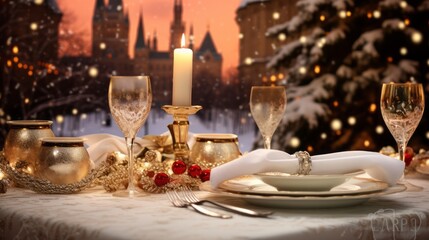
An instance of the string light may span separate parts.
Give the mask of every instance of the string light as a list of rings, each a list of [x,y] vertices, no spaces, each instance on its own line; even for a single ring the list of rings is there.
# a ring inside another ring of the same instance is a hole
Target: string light
[[[75,107],[73,110],[72,108],[72,113],[73,115],[77,115],[78,113],[78,111]]]
[[[327,134],[325,133],[321,133],[320,138],[322,139],[326,139],[327,138]]]
[[[320,21],[325,21],[325,19],[326,19],[324,15],[320,15]]]
[[[317,64],[314,68],[314,72],[317,74],[319,74],[321,70],[320,66],[318,65]]]
[[[370,141],[369,140],[365,140],[364,142],[364,146],[367,147],[371,146],[370,145]]]
[[[373,13],[374,18],[378,19],[379,18],[381,17],[381,12],[379,10],[375,10]]]
[[[283,79],[284,78],[284,74],[283,73],[279,73],[278,75],[278,79]]]
[[[100,42],[99,48],[103,50],[106,49],[106,45],[103,41],[101,44]]]
[[[339,102],[335,100],[333,103],[333,105],[334,107],[338,107],[339,106]]]
[[[429,131],[427,132],[426,133],[426,138],[429,139]]]
[[[98,75],[98,69],[95,67],[90,67],[88,71],[89,75],[92,77],[97,77]]]
[[[408,26],[410,25],[410,20],[409,19],[405,19],[404,22],[405,25]]]
[[[369,111],[371,112],[375,112],[377,109],[377,105],[375,103],[371,103],[373,104],[370,104]]]
[[[351,11],[347,11],[346,14],[347,17],[350,17],[352,15]]]
[[[306,43],[307,39],[305,36],[301,36],[300,38],[300,42],[303,44]]]
[[[400,53],[401,55],[405,55],[409,52],[408,51],[406,47],[402,47],[401,49],[400,47]]]
[[[272,19],[278,20],[280,17],[280,13],[278,12],[274,12],[272,16],[274,18]]]
[[[56,118],[56,122],[59,123],[63,123],[64,121],[64,117],[61,115],[57,115]]]
[[[346,19],[347,13],[346,15],[346,11],[343,10],[339,12],[339,17],[344,19],[345,17]]]
[[[303,66],[299,68],[299,73],[303,75],[306,74],[307,71],[305,67]]]
[[[423,38],[421,33],[419,32],[413,32],[411,36],[412,42],[417,44],[421,43],[421,42]]]
[[[393,62],[393,58],[392,57],[388,57],[387,60],[390,64],[391,63]]]
[[[290,141],[290,146],[293,146],[291,147],[296,148],[300,146],[300,140],[296,137],[292,137]]]
[[[30,29],[34,31],[37,30],[38,26],[38,24],[34,22],[30,24]]]
[[[400,4],[401,9],[402,8],[406,8],[408,4],[407,3],[406,1],[401,1]]]
[[[7,66],[10,67],[12,66],[12,61],[11,60],[7,60]],[[428,62],[429,64],[429,59]]]
[[[281,41],[285,41],[286,39],[287,38],[285,33],[281,33],[278,35],[278,39]]]
[[[24,101],[25,104],[29,104],[30,102],[29,98],[25,98]]]
[[[331,126],[330,124],[332,130],[336,131],[341,130],[342,126],[342,124],[341,120],[337,119],[333,119],[331,122]]]
[[[12,51],[15,55],[16,54],[19,52],[19,48],[16,46],[15,45],[12,49]]]
[[[317,43],[317,45],[320,49],[321,48],[325,45],[326,41],[326,38],[322,37],[324,38],[319,39]]]
[[[384,130],[384,129],[381,125],[377,125],[379,126],[376,126],[375,130],[377,134],[381,134],[379,135],[383,134]]]
[[[241,33],[239,33],[239,36],[238,34],[239,39],[243,39],[244,37],[245,36]]]
[[[45,1],[43,0],[34,0],[34,2],[36,5],[40,5]]]
[[[16,64],[19,60],[19,58],[18,57],[14,57],[13,60]]]
[[[367,13],[367,18],[370,19],[372,18],[372,13],[370,12]]]
[[[248,57],[246,59],[245,57],[244,63],[247,65],[251,65],[252,63],[252,58]]]
[[[271,75],[270,77],[270,81],[273,82],[274,82],[278,79],[277,78],[275,75]]]
[[[352,126],[356,124],[356,122],[357,122],[355,117],[353,116],[352,116],[348,118],[348,124]]]
[[[401,21],[398,23],[398,28],[402,30],[405,29],[405,23]]]

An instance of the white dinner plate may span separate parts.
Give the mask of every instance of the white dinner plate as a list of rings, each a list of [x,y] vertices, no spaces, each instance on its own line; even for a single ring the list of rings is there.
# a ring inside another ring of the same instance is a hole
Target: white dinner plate
[[[393,187],[390,187],[383,191],[375,192],[367,194],[332,196],[270,196],[247,194],[243,194],[231,192],[219,188],[213,189],[210,184],[210,182],[205,182],[200,185],[200,190],[210,192],[219,195],[229,197],[235,197],[240,198],[251,204],[268,207],[287,208],[330,208],[347,207],[361,204],[369,200],[369,199],[404,191],[406,187],[402,185],[397,185]]]
[[[365,173],[362,171],[355,172],[343,174],[321,175],[293,175],[285,173],[275,172],[258,173],[253,175],[259,178],[264,182],[269,185],[273,186],[279,190],[286,191],[328,191],[333,188],[345,182],[351,178],[360,174]]]
[[[388,186],[388,184],[383,182],[375,181],[369,179],[357,178],[353,178],[347,182],[333,188],[328,191],[284,191],[278,190],[274,187],[266,184],[259,179],[253,176],[247,176],[226,181],[219,185],[219,188],[226,191],[238,193],[258,195],[292,196],[329,196],[348,195],[352,195],[368,193],[385,190]]]

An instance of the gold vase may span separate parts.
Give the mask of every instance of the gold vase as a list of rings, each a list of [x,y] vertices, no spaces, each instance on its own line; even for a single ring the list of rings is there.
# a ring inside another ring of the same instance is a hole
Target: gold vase
[[[212,168],[228,162],[241,156],[241,153],[239,149],[238,139],[237,135],[233,134],[213,134],[195,134],[195,143],[192,147],[190,154],[190,162],[198,165],[203,168]]]
[[[51,138],[43,138],[41,141],[41,146],[38,157],[39,159],[35,167],[35,175],[42,179],[48,180],[55,184],[68,184],[77,182],[83,179],[88,173],[91,167],[89,154],[84,146],[84,138],[68,137],[53,137]]]
[[[40,139],[46,137],[54,137],[54,133],[51,129],[52,121],[44,120],[16,120],[7,122],[9,129],[5,142],[4,149],[5,156],[12,168],[15,168],[18,162],[24,163],[26,165],[22,170],[30,174],[34,172],[34,167],[38,159],[37,157],[41,144]]]

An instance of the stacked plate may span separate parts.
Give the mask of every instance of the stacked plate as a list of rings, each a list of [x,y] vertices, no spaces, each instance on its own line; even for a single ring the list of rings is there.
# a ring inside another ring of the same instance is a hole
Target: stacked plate
[[[390,188],[386,183],[359,176],[364,172],[356,172],[356,173],[333,175],[314,175],[298,176],[281,173],[264,173],[241,177],[223,182],[217,189],[212,188],[209,182],[203,183],[200,187],[201,190],[210,192],[224,196],[237,197],[242,199],[252,204],[272,207],[295,208],[328,208],[352,206],[363,203],[372,198],[403,191],[406,189],[403,185],[398,185]]]

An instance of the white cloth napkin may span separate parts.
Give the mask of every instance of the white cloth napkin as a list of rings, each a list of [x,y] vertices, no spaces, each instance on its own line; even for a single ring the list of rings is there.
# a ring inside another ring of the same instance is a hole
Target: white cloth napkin
[[[127,153],[127,149],[124,137],[121,137],[109,134],[92,134],[90,135],[80,136],[85,139],[85,144],[91,160],[92,164],[92,168],[97,167],[101,162],[105,161],[108,155],[115,151],[118,151],[126,155]],[[150,149],[157,146],[156,143],[150,140],[136,137],[134,143],[134,154],[138,153],[146,147]],[[188,134],[188,146],[191,148],[195,142],[194,134],[190,132]],[[164,133],[160,135],[170,135],[169,131]]]
[[[312,169],[311,174],[319,175],[328,174],[341,174],[363,170],[369,175],[375,179],[388,183],[390,186],[395,185],[403,174],[405,165],[403,161],[383,155],[379,153],[366,151],[347,151],[335,153],[311,156],[312,164]],[[214,168],[211,170],[210,179],[211,185],[215,188],[221,183],[226,180],[241,176],[264,172],[281,172],[293,174],[297,172],[298,168],[298,162],[297,158],[285,152],[275,150],[259,149],[253,151],[234,160]]]
[[[102,161],[105,161],[108,155],[115,151],[118,151],[124,154],[127,154],[127,149],[124,137],[119,137],[114,135],[108,134],[93,134],[82,136],[85,140],[85,144],[87,145],[87,150],[94,167],[98,166]],[[150,140],[139,138],[135,138],[134,152],[136,153],[143,149],[141,148],[153,146],[156,144]]]

